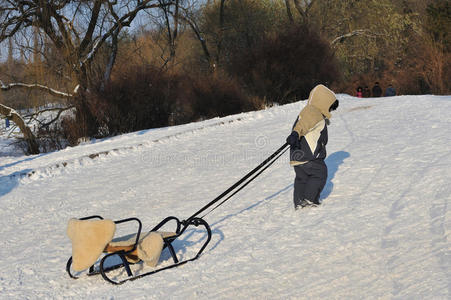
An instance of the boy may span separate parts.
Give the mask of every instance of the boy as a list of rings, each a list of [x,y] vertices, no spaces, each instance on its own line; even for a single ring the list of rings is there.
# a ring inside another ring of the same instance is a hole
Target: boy
[[[287,142],[290,146],[290,163],[294,168],[296,175],[294,185],[294,202],[295,210],[308,206],[316,206],[320,204],[319,200],[320,194],[325,185],[327,178],[327,167],[324,161],[326,154],[326,146],[328,139],[327,127],[331,116],[330,112],[338,108],[339,103],[333,91],[321,84],[314,87],[310,93],[307,105],[303,108],[295,122],[291,133],[287,138]]]

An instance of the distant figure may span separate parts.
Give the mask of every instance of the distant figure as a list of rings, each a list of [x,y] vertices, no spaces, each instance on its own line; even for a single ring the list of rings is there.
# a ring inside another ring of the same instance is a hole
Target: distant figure
[[[5,122],[6,128],[9,128],[10,124],[10,122],[8,118],[6,118]]]
[[[365,86],[363,90],[363,96],[364,98],[368,98],[371,97],[371,92],[368,86]]]
[[[389,84],[389,85],[385,92],[384,96],[387,97],[395,96],[396,95],[396,91],[394,87],[393,88],[392,84]]]
[[[375,82],[375,84],[372,89],[372,97],[381,97],[382,93],[382,90],[380,86],[379,87],[379,82]]]
[[[359,86],[356,91],[357,91],[356,94],[356,95],[358,98],[362,98],[363,96],[363,90],[361,86]]]

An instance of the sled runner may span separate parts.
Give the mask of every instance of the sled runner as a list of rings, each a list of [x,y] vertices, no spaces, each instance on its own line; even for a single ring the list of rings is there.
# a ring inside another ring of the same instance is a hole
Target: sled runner
[[[86,270],[89,276],[100,274],[106,281],[116,285],[141,278],[165,270],[176,267],[197,259],[205,249],[211,239],[212,233],[209,225],[203,218],[228,200],[251,182],[283,155],[287,149],[288,144],[286,143],[245,176],[186,220],[181,221],[173,216],[167,217],[151,230],[143,234],[141,221],[137,218],[131,218],[115,221],[104,219],[98,215],[77,219],[71,219],[68,224],[67,233],[72,242],[72,254],[66,265],[66,270],[70,277],[76,279]],[[202,236],[199,247],[191,258],[180,258],[176,253],[173,243],[182,236],[191,227],[201,228]],[[140,274],[134,274],[130,266],[139,262],[155,268],[159,261],[161,253],[166,248],[169,252],[174,263]],[[136,234],[114,238],[117,225],[129,222],[136,222],[138,227]],[[127,274],[126,279],[118,279],[108,274],[115,270]],[[159,231],[168,224],[175,224],[175,229],[171,232]],[[222,201],[201,217],[197,217],[220,200]],[[110,265],[111,261],[115,262]]]

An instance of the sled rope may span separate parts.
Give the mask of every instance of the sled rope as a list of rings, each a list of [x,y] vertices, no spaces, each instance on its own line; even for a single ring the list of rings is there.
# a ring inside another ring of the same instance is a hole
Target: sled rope
[[[188,222],[200,214],[219,201],[228,194],[248,179],[255,174],[257,174],[249,180],[233,193],[221,202],[207,213],[201,217],[201,219],[223,204],[224,203],[255,179],[265,170],[270,166],[288,150],[288,143],[286,143],[277,150],[256,167],[242,178],[202,208],[190,217],[184,222]]]
[[[243,184],[240,188],[235,191],[225,199],[218,204],[208,212],[204,214],[204,215],[200,217],[202,219],[220,206],[236,194],[254,180],[262,173],[268,168],[284,154],[289,148],[287,148],[280,153],[270,162],[261,170],[250,179],[250,180]]]

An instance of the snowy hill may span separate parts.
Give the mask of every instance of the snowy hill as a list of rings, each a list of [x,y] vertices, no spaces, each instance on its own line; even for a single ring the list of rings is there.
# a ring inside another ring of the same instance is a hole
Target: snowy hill
[[[200,258],[183,266],[116,287],[97,277],[70,280],[65,271],[65,264],[71,253],[71,246],[65,232],[69,218],[98,214],[111,219],[139,217],[147,230],[169,215],[187,218],[230,186],[283,144],[303,103],[296,103],[260,111],[174,127],[143,131],[38,156],[0,156],[0,270],[0,299],[7,299],[162,299],[361,299],[451,299],[451,245],[449,239],[451,224],[450,204],[451,200],[451,96],[407,96],[373,99],[359,99],[339,94],[340,108],[333,115],[329,129],[328,159],[329,178],[321,197],[323,204],[317,208],[294,211],[292,201],[294,173],[285,155],[247,187],[204,219],[212,226],[212,240]],[[176,251],[188,255],[199,241],[188,238]],[[160,263],[165,264],[170,257],[163,255]]]

